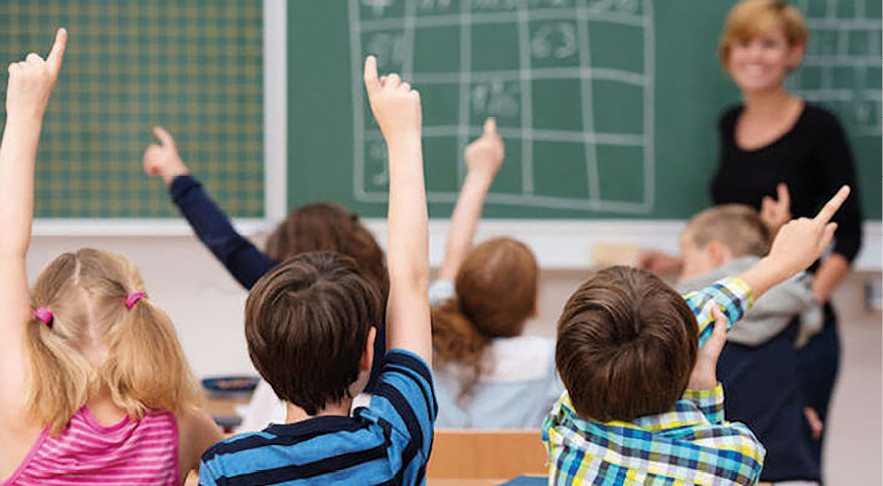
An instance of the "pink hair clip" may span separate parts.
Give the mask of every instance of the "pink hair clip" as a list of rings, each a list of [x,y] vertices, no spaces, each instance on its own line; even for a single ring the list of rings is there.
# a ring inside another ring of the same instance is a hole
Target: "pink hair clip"
[[[33,316],[38,320],[51,327],[53,320],[53,314],[48,308],[44,307],[40,307],[33,312]]]
[[[130,293],[127,297],[125,302],[126,306],[130,309],[140,300],[145,297],[144,293],[139,291],[135,291],[137,292]]]

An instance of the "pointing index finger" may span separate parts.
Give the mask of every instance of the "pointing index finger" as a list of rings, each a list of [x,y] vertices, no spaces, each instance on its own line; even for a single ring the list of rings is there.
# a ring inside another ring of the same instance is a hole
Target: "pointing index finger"
[[[825,205],[814,219],[818,223],[823,224],[827,224],[842,205],[850,193],[850,188],[848,185],[844,185]]]
[[[367,90],[371,92],[379,88],[380,84],[378,79],[376,63],[376,56],[371,55],[366,58],[364,68],[364,82]]]
[[[46,62],[54,76],[57,76],[60,70],[66,48],[67,36],[67,32],[65,28],[59,28],[56,35],[54,43],[48,56]]]
[[[484,134],[496,134],[497,129],[496,126],[496,121],[494,117],[488,117],[485,121],[483,128]]]
[[[160,140],[163,146],[175,147],[175,143],[174,139],[170,133],[162,127],[156,126],[153,130],[154,135]]]

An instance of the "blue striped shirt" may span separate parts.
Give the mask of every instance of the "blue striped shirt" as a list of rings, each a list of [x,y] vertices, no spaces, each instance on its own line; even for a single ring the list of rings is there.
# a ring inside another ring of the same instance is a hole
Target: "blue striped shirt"
[[[375,391],[368,406],[357,408],[351,417],[337,416],[322,416],[291,424],[273,424],[262,431],[237,435],[214,445],[203,454],[199,477],[201,485],[234,485],[279,484],[293,485],[345,483],[350,484],[423,484],[425,480],[425,469],[430,453],[437,407],[429,368],[418,356],[402,350],[392,350],[386,356]]]

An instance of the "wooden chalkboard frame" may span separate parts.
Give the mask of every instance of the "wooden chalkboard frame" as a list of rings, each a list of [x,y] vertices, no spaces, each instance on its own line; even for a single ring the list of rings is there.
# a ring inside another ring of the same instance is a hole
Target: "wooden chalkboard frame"
[[[233,224],[242,234],[256,234],[269,230],[283,218],[287,212],[286,176],[287,172],[287,30],[287,6],[284,0],[263,0],[263,70],[264,105],[263,109],[264,127],[264,216],[260,218],[234,218]],[[134,236],[139,235],[176,236],[193,234],[189,224],[182,218],[39,218],[34,221],[33,232],[34,236]]]

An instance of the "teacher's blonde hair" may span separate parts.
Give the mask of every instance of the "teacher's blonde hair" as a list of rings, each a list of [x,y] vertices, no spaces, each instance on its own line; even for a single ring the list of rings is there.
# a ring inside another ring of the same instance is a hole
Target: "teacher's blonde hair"
[[[730,11],[726,20],[723,34],[719,44],[718,51],[719,58],[724,69],[729,70],[729,56],[733,45],[749,40],[771,29],[781,28],[790,47],[806,45],[809,34],[804,17],[796,7],[780,0],[743,0],[734,6]]]
[[[90,394],[104,386],[109,390],[113,403],[125,411],[131,419],[138,420],[149,410],[163,410],[176,413],[199,404],[200,394],[172,325],[166,314],[148,299],[141,299],[129,308],[126,302],[128,294],[144,291],[143,280],[134,264],[123,256],[94,249],[82,249],[74,253],[64,253],[51,262],[38,278],[31,292],[31,304],[34,309],[45,307],[53,313],[48,323],[34,317],[28,325],[26,347],[30,364],[24,405],[33,418],[47,426],[53,435],[62,431],[76,412],[85,405]],[[85,347],[102,350],[105,359],[97,369],[81,352]]]

